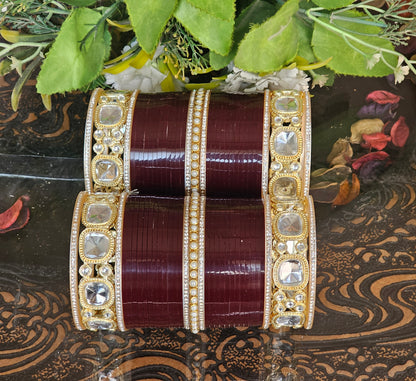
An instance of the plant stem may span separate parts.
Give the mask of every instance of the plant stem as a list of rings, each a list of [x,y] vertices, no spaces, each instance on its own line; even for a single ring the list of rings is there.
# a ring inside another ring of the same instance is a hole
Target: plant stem
[[[363,46],[365,46],[376,51],[393,55],[397,57],[401,57],[403,60],[409,67],[412,72],[416,74],[416,68],[412,64],[412,62],[400,53],[393,50],[388,49],[376,46],[372,44],[368,43],[346,31],[342,31],[338,28],[323,21],[314,15],[318,14],[315,12],[323,11],[325,8],[318,7],[316,8],[307,9],[306,14],[310,19],[319,24],[328,30],[341,36],[345,39],[347,37],[350,41],[354,41]]]

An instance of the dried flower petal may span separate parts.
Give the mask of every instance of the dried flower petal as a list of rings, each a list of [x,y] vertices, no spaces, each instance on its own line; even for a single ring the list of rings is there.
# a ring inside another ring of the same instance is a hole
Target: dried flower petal
[[[315,202],[326,203],[332,203],[335,198],[336,198],[339,191],[340,184],[336,182],[320,182],[310,187],[310,192]]]
[[[342,181],[351,174],[351,168],[344,165],[336,165],[330,168],[321,168],[316,170],[311,173],[311,179],[312,183],[316,183],[329,182],[333,183],[334,182],[340,183]]]
[[[392,104],[380,104],[373,102],[363,106],[357,113],[357,117],[361,119],[368,119],[377,118],[381,119],[385,123],[395,117],[397,108],[398,108],[398,103]]]
[[[383,130],[384,124],[381,119],[375,118],[377,119],[363,119],[356,122],[351,126],[351,134],[350,143],[358,144],[362,142],[362,135],[365,134],[369,135],[375,133],[381,132]]]
[[[326,160],[332,166],[336,165],[345,164],[350,161],[353,154],[353,151],[350,143],[347,139],[339,138],[334,144],[331,151]]]
[[[9,231],[23,228],[27,223],[29,219],[29,208],[25,205],[29,198],[28,196],[22,196],[8,209],[0,214],[0,233],[5,233]]]
[[[372,92],[367,95],[366,100],[368,102],[373,101],[380,104],[384,104],[397,103],[400,101],[401,97],[399,96],[384,90],[377,90]]]
[[[373,148],[379,150],[381,150],[385,148],[388,142],[392,140],[391,136],[385,135],[386,134],[379,132],[381,133],[376,133],[368,135],[367,134],[363,134],[362,136],[365,142],[365,148],[369,148],[369,149]]]
[[[390,165],[391,161],[389,160],[373,160],[365,163],[361,166],[359,173],[360,178],[362,182],[367,183],[374,180],[386,167]]]
[[[405,119],[402,115],[394,124],[391,129],[390,133],[392,138],[392,142],[395,146],[399,147],[403,147],[405,144],[408,138],[409,134],[409,128],[406,123]]]
[[[348,179],[344,180],[340,185],[339,193],[332,203],[333,206],[346,205],[358,196],[360,192],[360,182],[358,178],[355,174],[352,174],[352,178],[351,185]]]
[[[378,151],[376,152],[372,152],[362,156],[356,160],[352,163],[352,168],[357,171],[360,169],[363,164],[367,162],[376,160],[383,161],[388,159],[389,158],[389,154],[387,152],[383,151]]]

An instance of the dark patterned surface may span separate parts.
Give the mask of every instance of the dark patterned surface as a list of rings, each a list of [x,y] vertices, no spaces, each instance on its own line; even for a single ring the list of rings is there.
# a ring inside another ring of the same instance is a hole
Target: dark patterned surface
[[[360,196],[349,205],[335,209],[317,204],[318,256],[318,296],[314,328],[310,330],[267,332],[254,328],[215,329],[196,335],[180,330],[154,329],[133,330],[125,333],[92,333],[76,331],[72,325],[68,296],[68,256],[70,221],[76,195],[83,187],[81,158],[86,97],[77,95],[55,98],[52,113],[43,111],[40,99],[33,91],[33,84],[25,89],[19,114],[10,110],[11,78],[1,83],[0,98],[0,209],[5,210],[21,195],[30,195],[31,219],[25,229],[4,234],[0,237],[0,379],[9,381],[90,380],[273,380],[292,379],[288,373],[305,380],[397,380],[410,381],[416,379],[416,188],[415,114],[416,90],[409,82],[398,90],[411,131],[409,142],[386,172],[364,187]],[[339,79],[334,88],[315,91],[313,102],[314,128],[314,167],[320,167],[331,147],[324,141],[347,135],[347,122],[361,105],[368,91],[388,87],[384,80],[353,80]]]

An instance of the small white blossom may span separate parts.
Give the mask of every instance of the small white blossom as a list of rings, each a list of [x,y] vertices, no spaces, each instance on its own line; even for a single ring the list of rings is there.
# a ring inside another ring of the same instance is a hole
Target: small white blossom
[[[367,69],[371,70],[380,60],[382,55],[380,54],[382,53],[376,53],[368,60],[367,61]]]
[[[133,67],[129,67],[123,71],[117,74],[105,74],[107,84],[111,85],[115,90],[127,90],[132,91],[137,89],[144,93],[151,93],[162,92],[161,83],[166,77],[166,75],[162,73],[151,65],[151,61],[148,61],[142,68],[138,69]]]
[[[313,88],[316,86],[323,87],[328,82],[329,76],[327,75],[322,74],[318,74],[314,76],[313,79],[311,87]]]
[[[404,80],[405,76],[409,74],[410,69],[408,65],[402,66],[404,59],[404,57],[400,55],[397,66],[394,71],[395,83],[400,83]]]
[[[164,50],[164,46],[158,46],[152,58],[147,61],[144,66],[139,69],[129,66],[128,68],[117,74],[112,74],[106,73],[105,76],[107,84],[112,86],[115,90],[126,90],[133,91],[137,89],[144,93],[153,93],[162,92],[161,84],[167,75],[159,71],[157,68],[156,60]],[[123,54],[132,49],[138,42],[134,42],[130,45],[125,46],[122,50]],[[180,81],[174,79],[175,90],[178,91],[182,89]]]
[[[262,76],[251,72],[244,71],[236,67],[233,67],[232,72],[227,77],[224,82],[220,85],[220,89],[225,92],[232,93],[238,93],[242,94],[247,93],[262,93],[265,89],[276,90],[308,90],[308,82],[310,79],[304,72],[297,69],[285,69]]]

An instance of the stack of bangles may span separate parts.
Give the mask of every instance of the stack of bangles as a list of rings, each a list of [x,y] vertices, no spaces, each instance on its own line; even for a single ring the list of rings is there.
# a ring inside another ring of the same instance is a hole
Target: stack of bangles
[[[86,122],[84,154],[85,189],[77,198],[73,215],[70,252],[70,288],[73,319],[78,330],[122,330],[143,327],[184,327],[196,333],[209,327],[245,326],[312,328],[316,289],[316,239],[313,201],[309,194],[309,180],[311,149],[311,118],[309,93],[294,91],[266,91],[263,95],[226,95],[201,89],[186,93],[152,95],[96,89],[91,96]]]

